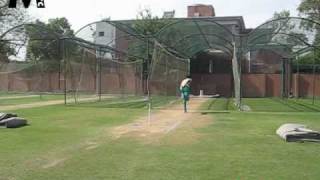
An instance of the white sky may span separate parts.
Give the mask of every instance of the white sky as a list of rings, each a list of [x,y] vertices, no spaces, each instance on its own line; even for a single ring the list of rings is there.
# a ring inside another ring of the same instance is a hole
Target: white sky
[[[34,7],[36,1],[32,0],[32,6],[29,10],[31,14],[45,21],[50,18],[61,17],[66,17],[72,25],[72,29],[76,30],[85,25],[91,22],[100,20],[107,17],[111,17],[112,20],[135,19],[138,11],[144,8],[148,8],[151,9],[153,14],[161,17],[164,11],[176,10],[176,17],[187,17],[187,6],[195,4],[210,4],[214,6],[216,12],[216,16],[243,16],[247,28],[253,28],[270,19],[275,11],[290,10],[292,16],[297,16],[298,14],[296,10],[301,0],[204,0],[200,1],[192,0],[126,0],[128,1],[120,0],[88,0],[84,1],[76,0],[45,0],[46,5],[46,9],[38,9]]]

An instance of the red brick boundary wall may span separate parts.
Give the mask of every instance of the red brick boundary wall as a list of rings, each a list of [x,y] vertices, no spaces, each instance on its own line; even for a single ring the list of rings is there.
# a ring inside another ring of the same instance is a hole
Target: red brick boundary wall
[[[23,74],[16,73],[12,74],[4,74],[0,75],[0,91],[17,92],[64,92],[64,79],[63,74],[59,77],[59,73],[48,73],[39,75],[35,75],[27,77]],[[101,89],[102,93],[117,93],[138,94],[142,94],[141,81],[139,76],[135,76],[134,72],[125,72],[122,76],[115,74],[108,74],[102,75],[101,80]],[[98,92],[98,88],[96,84],[98,80],[96,76],[83,76],[80,85],[79,82],[79,77],[73,78],[67,77],[67,90],[70,91],[79,90],[77,91],[96,93]]]
[[[233,88],[233,79],[231,74],[192,74],[192,80],[193,78],[192,85],[192,93],[195,95],[199,95],[200,90],[203,90],[205,95],[210,95],[219,94],[222,96],[226,97],[230,97],[232,96]]]
[[[293,74],[292,87],[292,88],[294,96],[303,97],[312,97],[314,91],[315,96],[316,96],[320,97],[320,75],[304,74],[295,74],[294,76]]]
[[[242,91],[243,97],[281,97],[281,91],[282,87],[281,83],[282,79],[280,74],[242,74]],[[312,97],[314,92],[315,96],[320,96],[320,75],[304,74],[294,74],[287,82],[288,90],[290,93],[290,90],[295,97]]]
[[[243,97],[280,97],[281,95],[281,75],[279,74],[243,74],[242,77],[242,93]]]
[[[282,81],[281,74],[243,74],[241,78],[242,78],[242,93],[243,97],[281,97],[281,92],[282,88],[281,81]],[[227,97],[231,97],[233,94],[233,79],[231,74],[193,74],[192,77],[193,80],[192,85],[192,94],[199,95],[200,90],[204,90],[204,93],[208,95],[220,94],[222,96]],[[320,75],[315,75],[315,82],[312,74],[301,74],[299,75],[295,74],[287,81],[288,91],[292,92],[295,97],[312,97],[314,92],[316,96],[320,96]]]
[[[30,92],[63,92],[64,88],[64,83],[63,74],[61,76],[59,85],[59,73],[48,73],[40,75],[35,75],[26,78],[23,74],[16,73],[14,74],[0,74],[0,91],[7,91]],[[242,74],[242,91],[243,97],[281,97],[281,74]],[[193,95],[199,95],[200,90],[204,90],[204,94],[209,95],[219,94],[225,97],[231,97],[233,94],[233,79],[231,74],[193,74],[192,91]],[[102,75],[102,93],[120,93],[122,92],[130,94],[142,94],[142,85],[141,78],[132,72],[127,71],[121,76],[111,73]],[[288,82],[289,91],[291,91],[295,97],[312,97],[314,92],[315,96],[320,96],[320,75],[304,74],[294,74]],[[164,92],[168,95],[179,95],[178,85],[175,82],[166,84],[154,82],[150,86],[151,92],[165,95]],[[96,82],[98,77],[90,76],[83,77],[81,85],[80,91],[97,92]],[[72,83],[72,79],[67,78],[67,90],[75,90],[76,83]],[[78,82],[78,80],[73,80],[74,82]]]

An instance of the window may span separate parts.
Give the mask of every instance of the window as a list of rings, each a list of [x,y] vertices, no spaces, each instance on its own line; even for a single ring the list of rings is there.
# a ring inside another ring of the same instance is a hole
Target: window
[[[104,36],[104,32],[102,31],[103,32],[99,32],[99,37],[103,37]]]

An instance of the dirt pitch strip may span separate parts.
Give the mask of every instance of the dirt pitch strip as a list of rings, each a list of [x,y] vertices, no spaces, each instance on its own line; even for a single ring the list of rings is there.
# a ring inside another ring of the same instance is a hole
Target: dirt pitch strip
[[[159,139],[154,137],[162,137],[176,130],[181,127],[185,130],[187,128],[191,129],[203,126],[204,125],[210,123],[208,116],[202,115],[199,111],[200,106],[209,99],[206,98],[192,98],[189,103],[189,107],[190,111],[184,114],[182,104],[176,104],[164,109],[153,111],[151,114],[150,122],[148,116],[144,117],[137,120],[132,123],[119,126],[112,129],[112,134],[113,138],[117,139],[123,137],[133,137],[140,138],[153,141]],[[189,135],[193,135],[191,131],[188,131]]]

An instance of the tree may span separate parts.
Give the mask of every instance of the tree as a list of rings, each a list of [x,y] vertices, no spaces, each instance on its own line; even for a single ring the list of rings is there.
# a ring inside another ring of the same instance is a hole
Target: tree
[[[296,21],[294,18],[290,18],[290,11],[286,10],[282,10],[284,11],[274,13],[271,23],[272,35],[270,39],[271,41],[280,45],[284,46],[287,51],[287,52],[284,53],[288,53],[292,54],[293,53],[293,49],[299,47],[303,47],[307,45],[308,39],[306,35],[298,30],[300,26],[300,21]]]
[[[299,5],[298,10],[301,14],[301,15],[306,16],[306,17],[315,21],[320,21],[320,0],[302,0],[301,4]]]
[[[318,24],[313,23],[311,22],[303,25],[307,28],[316,30],[316,38],[314,42],[316,46],[320,46],[320,7],[320,0],[302,0],[301,4],[299,5],[298,10],[302,16],[304,16],[318,23]]]
[[[4,33],[5,33],[10,29],[16,26],[30,21],[30,18],[27,13],[25,9],[20,7],[14,8],[8,8],[8,1],[6,0],[0,0],[0,41],[2,38]]]
[[[152,13],[150,9],[144,9],[137,13],[137,18],[132,25],[133,29],[135,29],[139,34],[143,35],[143,39],[141,40],[130,43],[129,48],[129,54],[134,55],[139,57],[143,57],[147,58],[147,41],[149,44],[149,58],[148,56],[149,60],[153,52],[153,45],[152,40],[159,31],[160,30],[165,26],[173,20],[167,19],[161,19],[157,16],[152,15]]]
[[[63,45],[62,42],[61,37],[67,36],[68,37],[74,37],[74,32],[71,28],[70,24],[66,18],[56,18],[54,19],[50,19],[47,24],[38,20],[31,26],[26,26],[26,33],[29,39],[27,47],[27,52],[26,56],[28,61],[32,61],[36,63],[39,62],[46,62],[46,67],[43,67],[48,71],[54,71],[58,68],[60,63],[63,58],[63,51],[67,49],[69,53],[73,53],[72,56],[77,55],[77,46],[73,43],[65,39]]]
[[[137,31],[144,35],[154,35],[162,28],[167,24],[168,24],[168,19],[161,19],[157,16],[153,16],[151,10],[149,9],[144,9],[139,12],[138,11],[137,19],[135,22],[133,26]]]
[[[29,60],[37,61],[46,60],[62,60],[61,45],[60,38],[64,36],[73,37],[75,32],[71,28],[71,26],[66,18],[56,18],[54,19],[49,19],[47,24],[38,20],[34,24],[36,25],[26,27],[27,35],[30,39],[28,44],[27,51],[27,56]],[[64,48],[73,48],[70,44]]]
[[[319,24],[311,23],[313,22],[303,24],[303,26],[307,29],[311,29],[312,31],[316,31],[315,39],[313,43],[313,45],[317,48],[313,49],[315,50],[315,56],[314,56],[309,55],[308,57],[312,59],[315,58],[317,63],[320,63],[320,19],[320,0],[302,0],[302,1],[298,8],[297,8],[301,15],[306,17],[318,23]],[[309,60],[309,62],[313,61],[314,60]]]
[[[0,40],[0,63],[8,63],[9,61],[9,56],[14,54],[14,49],[10,47],[8,43],[2,42]]]
[[[23,32],[15,31],[9,31],[13,28],[18,25],[28,22],[30,19],[25,9],[20,7],[14,8],[8,8],[8,1],[6,0],[0,0],[0,52],[0,62],[8,62],[9,60],[8,56],[16,54],[15,53],[15,49],[11,46],[9,42],[4,40],[5,37],[10,36],[18,36]]]
[[[272,19],[273,19],[276,20],[274,19],[286,18],[290,17],[290,11],[288,10],[283,10],[279,12],[275,12]]]

